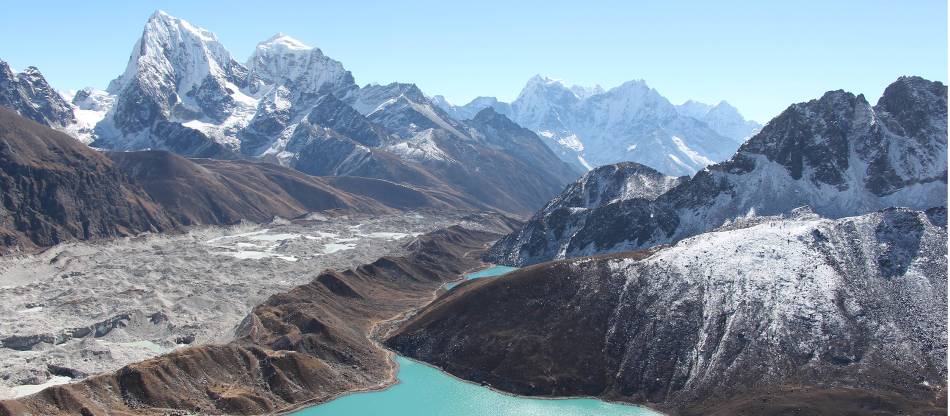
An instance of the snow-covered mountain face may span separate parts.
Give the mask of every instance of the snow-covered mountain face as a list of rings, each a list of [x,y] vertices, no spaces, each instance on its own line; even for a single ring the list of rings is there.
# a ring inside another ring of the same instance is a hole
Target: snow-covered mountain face
[[[736,109],[723,102],[714,107],[696,103],[677,107],[642,81],[631,81],[606,91],[599,87],[566,86],[562,81],[536,76],[530,79],[516,100],[508,105],[490,97],[480,97],[463,106],[454,106],[443,99],[435,100],[446,111],[464,116],[489,106],[524,126],[537,132],[562,159],[582,169],[624,161],[636,161],[671,175],[690,175],[708,165],[728,158],[743,140],[759,127],[756,123],[743,119]]]
[[[278,34],[258,45],[247,63],[249,74],[249,90],[254,92],[260,99],[256,112],[247,129],[240,133],[241,153],[253,156],[264,154],[278,154],[283,152],[289,136],[293,133],[296,124],[309,114],[322,96],[329,94],[342,98],[348,98],[359,90],[350,72],[345,69],[341,63],[324,55],[320,49],[310,47],[284,34]]]
[[[29,67],[20,73],[14,73],[7,63],[0,59],[0,106],[12,109],[19,114],[36,122],[55,128],[61,128],[76,122],[71,106],[50,86],[37,68]]]
[[[247,86],[247,69],[235,61],[213,33],[159,11],[150,17],[134,49],[124,73],[109,85],[108,92],[117,97],[115,105],[97,129],[98,137],[95,145],[108,148],[127,150],[154,147],[163,148],[165,136],[155,127],[164,121],[175,123],[202,133],[215,142],[235,148],[234,134],[246,125],[256,108],[258,102],[243,89]]]
[[[103,91],[90,87],[77,91],[67,91],[61,96],[70,103],[75,117],[75,122],[64,126],[63,131],[85,144],[89,144],[96,139],[96,126],[104,119],[115,103],[115,96]]]
[[[740,144],[755,134],[762,126],[754,121],[744,119],[737,109],[726,101],[719,102],[716,106],[690,100],[676,107],[679,113],[701,121],[705,123],[720,135],[737,140]]]
[[[159,11],[149,18],[122,75],[111,82],[106,92],[90,89],[66,94],[72,105],[49,87],[35,69],[16,76],[3,64],[3,105],[24,111],[61,107],[63,115],[49,110],[33,117],[56,126],[94,147],[110,150],[163,149],[185,156],[225,159],[250,158],[280,163],[310,174],[363,176],[428,188],[448,201],[463,201],[467,205],[521,214],[531,213],[580,174],[559,159],[535,135],[503,117],[461,121],[441,109],[412,83],[357,86],[351,73],[339,62],[282,33],[259,44],[245,65],[237,62],[211,32]]]
[[[617,164],[605,165],[594,169],[586,173],[582,178],[570,185],[558,196],[553,199],[540,211],[540,215],[548,215],[560,210],[572,211],[592,209],[630,199],[654,200],[658,197],[674,187],[688,180],[688,176],[678,177],[667,176],[649,167],[633,162],[622,162]]]
[[[825,392],[841,387],[899,395],[928,403],[945,391],[947,364],[947,208],[925,210],[891,209],[833,220],[800,211],[785,219],[760,218],[691,237],[649,254],[631,253],[546,263],[499,278],[460,287],[454,296],[444,296],[410,320],[388,344],[402,354],[427,361],[461,377],[523,394],[594,395],[679,409],[672,414],[704,414],[723,401],[750,401],[748,393],[763,394],[747,412],[722,411],[716,414],[784,414],[768,411],[765,397],[790,385]],[[497,365],[497,357],[502,357],[516,365]],[[474,308],[470,305],[493,305],[489,308]],[[845,396],[843,402],[861,400]]]
[[[565,207],[539,213],[519,231],[507,236],[493,247],[489,257],[499,263],[523,265],[552,259],[651,247],[698,234],[745,216],[786,214],[797,207],[808,206],[822,216],[833,218],[861,214],[891,207],[927,208],[947,205],[947,88],[943,84],[916,77],[904,77],[889,86],[876,106],[871,106],[864,98],[842,91],[829,92],[819,99],[792,105],[743,145],[729,161],[711,166],[653,200],[633,198],[590,207]]]
[[[457,106],[451,103],[439,94],[430,99],[435,105],[457,120],[468,120],[474,118],[477,113],[486,108],[491,107],[495,112],[509,116],[511,115],[510,104],[499,101],[496,97],[477,97],[467,104],[461,106]]]
[[[329,92],[343,99],[358,88],[351,73],[345,69],[341,63],[324,55],[320,49],[310,47],[284,34],[280,33],[257,45],[247,64],[251,79],[260,82],[265,86],[281,85],[294,93],[291,99],[295,103],[308,97],[316,98]]]

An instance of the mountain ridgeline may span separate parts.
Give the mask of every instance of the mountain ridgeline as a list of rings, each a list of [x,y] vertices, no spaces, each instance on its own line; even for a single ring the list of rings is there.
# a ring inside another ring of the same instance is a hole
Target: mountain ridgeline
[[[631,81],[606,91],[599,86],[591,88],[568,86],[561,81],[539,76],[530,79],[515,101],[508,104],[491,97],[480,97],[463,106],[455,106],[439,95],[432,100],[444,110],[459,119],[468,119],[484,108],[491,108],[538,134],[552,150],[566,162],[582,170],[589,170],[597,166],[625,161],[638,162],[670,175],[691,175],[707,165],[727,159],[739,145],[762,126],[744,119],[736,109],[724,101],[714,106],[692,101],[676,106],[643,81]]]
[[[876,105],[845,91],[830,91],[817,100],[792,105],[743,145],[729,161],[710,166],[691,178],[674,178],[637,164],[623,163],[594,169],[555,198],[520,229],[497,242],[485,257],[492,262],[526,267],[499,278],[465,282],[415,315],[385,342],[402,354],[431,363],[463,378],[519,394],[554,396],[588,395],[650,405],[676,415],[845,414],[942,414],[946,412],[947,336],[947,87],[918,77],[902,77],[888,87]]]
[[[429,97],[412,83],[371,84],[360,87],[342,63],[283,33],[261,42],[244,64],[233,57],[214,33],[158,10],[147,21],[124,70],[104,91],[87,88],[64,99],[52,89],[34,67],[16,75],[4,62],[0,82],[0,103],[33,120],[61,130],[94,147],[113,151],[166,150],[187,157],[223,159],[252,159],[272,162],[317,176],[362,176],[431,189],[475,205],[524,216],[534,211],[584,171],[603,164],[631,160],[671,175],[691,175],[705,166],[727,158],[743,140],[759,128],[725,101],[714,106],[692,101],[676,106],[642,81],[632,81],[612,89],[572,87],[548,78],[533,77],[515,101],[509,104],[485,96],[458,108],[439,96]],[[492,113],[476,118],[485,109]]]
[[[187,225],[233,224],[245,220],[264,222],[276,217],[293,218],[315,211],[336,211],[374,214],[413,209],[478,209],[483,206],[470,204],[453,195],[372,178],[346,177],[314,177],[279,165],[238,160],[188,159],[166,151],[114,152],[105,153],[94,150],[65,134],[25,118],[9,110],[0,108],[0,179],[4,204],[0,209],[0,251],[5,252],[45,247],[67,241],[135,236],[143,233],[170,232]]]
[[[844,414],[947,414],[947,86],[917,77],[902,77],[887,87],[876,104],[841,89],[789,107],[765,126],[746,119],[730,104],[672,103],[643,81],[631,81],[611,89],[579,87],[536,75],[510,104],[485,96],[458,107],[409,83],[359,85],[342,63],[282,33],[260,42],[246,62],[238,62],[211,32],[158,10],[147,21],[124,70],[103,92],[91,88],[60,96],[33,66],[17,73],[0,60],[0,253],[28,251],[74,240],[110,239],[179,231],[185,227],[355,214],[388,214],[411,210],[460,210],[459,224],[415,237],[397,254],[341,271],[315,273],[311,282],[272,296],[251,310],[228,343],[183,347],[110,373],[81,377],[85,380],[0,403],[0,414],[125,413],[271,414],[396,381],[389,348],[464,378],[520,395],[589,396],[649,405],[675,415]],[[445,284],[489,263],[523,267],[499,278],[467,280],[447,290]],[[338,250],[326,243],[323,256]]]
[[[2,187],[3,204],[0,208],[0,234],[4,240],[0,250],[17,247],[28,248],[53,245],[66,240],[114,237],[170,230],[177,224],[136,184],[131,181],[104,155],[66,135],[27,119],[7,109],[0,108],[0,180]]]
[[[279,164],[316,176],[362,176],[425,188],[503,212],[529,214],[579,175],[579,171],[561,161],[535,134],[509,122],[490,117],[464,122],[452,118],[439,108],[412,83],[358,86],[342,64],[282,33],[260,43],[246,63],[238,63],[212,33],[161,11],[150,16],[122,75],[111,82],[106,92],[96,96],[97,110],[85,110],[95,122],[81,130],[94,147],[118,151],[163,149],[187,157],[260,160]],[[73,100],[82,99],[88,108],[91,95],[88,91]]]
[[[526,265],[555,259],[647,248],[705,232],[746,215],[783,215],[800,206],[809,206],[820,215],[834,219],[894,207],[921,209],[947,205],[947,87],[918,77],[904,77],[889,85],[876,106],[871,106],[863,96],[834,90],[815,100],[792,105],[746,142],[730,160],[711,166],[657,196],[589,200],[570,197],[577,188],[589,188],[611,169],[595,170],[539,211],[523,228],[498,242],[487,257],[492,261],[512,265]],[[640,171],[630,171],[629,180],[642,180]]]

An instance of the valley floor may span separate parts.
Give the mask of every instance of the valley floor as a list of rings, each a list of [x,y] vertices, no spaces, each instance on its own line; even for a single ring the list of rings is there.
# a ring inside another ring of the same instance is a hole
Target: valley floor
[[[185,346],[229,342],[235,327],[254,307],[269,296],[308,282],[324,269],[342,270],[372,261],[384,255],[398,255],[405,251],[403,245],[415,236],[459,222],[463,213],[421,211],[373,217],[340,216],[331,218],[316,214],[305,220],[279,220],[266,225],[244,224],[227,227],[197,227],[181,234],[149,236],[97,242],[77,242],[58,245],[41,253],[0,258],[0,343],[0,399],[16,397],[38,391],[39,385],[63,383],[95,373],[105,372]]]

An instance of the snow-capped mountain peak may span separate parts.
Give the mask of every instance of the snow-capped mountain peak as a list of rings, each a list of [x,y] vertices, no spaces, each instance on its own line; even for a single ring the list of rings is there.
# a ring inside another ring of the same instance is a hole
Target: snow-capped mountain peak
[[[294,93],[293,102],[299,104],[300,100],[311,101],[324,93],[333,93],[342,99],[357,89],[352,75],[340,62],[328,57],[318,48],[311,47],[300,41],[282,33],[279,33],[258,44],[255,50],[248,60],[247,65],[251,79],[260,80],[267,84],[283,85]]]
[[[790,106],[745,143],[730,160],[710,166],[651,201],[632,199],[620,201],[617,206],[603,206],[584,211],[570,210],[538,214],[520,231],[506,237],[494,247],[493,262],[502,259],[510,263],[525,264],[557,258],[648,248],[705,232],[740,218],[789,214],[798,207],[807,206],[820,216],[835,218],[861,214],[891,207],[908,207],[920,210],[947,205],[947,86],[919,78],[901,78],[889,86],[876,106],[871,106],[864,97],[839,90],[827,92],[820,98]],[[567,189],[596,188],[582,184]]]
[[[567,87],[563,81],[538,74],[533,76],[529,79],[516,100],[521,101],[528,100],[534,97],[554,94],[559,95],[566,94],[576,99],[577,95]]]
[[[577,85],[570,86],[571,91],[575,93],[580,99],[585,99],[598,94],[602,94],[605,91],[600,85],[596,84],[590,87]]]
[[[264,41],[259,43],[257,47],[259,49],[270,49],[275,48],[283,50],[291,50],[308,51],[314,49],[301,41],[279,31],[278,33]]]
[[[626,161],[642,163],[671,175],[689,175],[714,162],[723,160],[760,127],[757,123],[744,120],[735,108],[723,101],[715,106],[692,101],[676,107],[642,79],[626,82],[607,91],[598,85],[588,87],[568,84],[561,80],[536,74],[530,78],[516,99],[509,104],[490,97],[480,97],[463,106],[457,106],[437,97],[432,100],[434,104],[458,119],[469,119],[487,106],[536,132],[561,159],[579,169],[588,170],[592,167]]]
[[[600,95],[593,97],[589,100],[591,110],[600,111],[607,111],[606,116],[616,122],[626,121],[633,117],[654,119],[658,122],[676,116],[675,107],[664,97],[642,80],[632,80],[615,87]]]
[[[246,114],[256,106],[256,101],[241,92],[247,84],[247,70],[233,58],[212,32],[157,10],[146,22],[141,37],[136,43],[124,73],[109,85],[108,92],[118,97],[115,105],[99,128],[100,145],[119,148],[134,147],[154,141],[148,131],[158,122],[164,120],[183,123],[194,122],[193,126],[223,142],[228,140],[222,132],[211,132],[210,125],[226,125],[225,130],[233,130],[235,124],[243,125],[250,116]],[[241,114],[240,120],[231,118],[236,114]]]
[[[691,100],[675,107],[680,114],[702,121],[721,135],[733,139],[738,143],[743,142],[761,129],[762,125],[752,120],[746,120],[737,109],[725,100],[713,105]]]
[[[0,60],[0,107],[6,107],[29,119],[52,127],[61,128],[76,121],[71,108],[58,92],[51,87],[37,68],[31,66],[19,73],[15,73],[6,62]]]
[[[115,94],[124,88],[137,77],[143,77],[158,84],[168,80],[164,77],[172,78],[180,91],[188,91],[199,86],[207,75],[225,78],[234,77],[233,72],[243,72],[239,64],[232,59],[230,54],[212,32],[158,10],[152,14],[146,23],[141,37],[136,44],[124,73],[108,87],[109,92]]]

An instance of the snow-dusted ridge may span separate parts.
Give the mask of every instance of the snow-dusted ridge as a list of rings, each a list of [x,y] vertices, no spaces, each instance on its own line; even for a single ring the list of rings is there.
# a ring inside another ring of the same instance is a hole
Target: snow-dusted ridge
[[[759,218],[680,240],[673,245],[645,252],[579,258],[536,265],[494,280],[472,284],[451,296],[443,296],[413,318],[386,343],[404,355],[432,363],[458,376],[520,394],[561,396],[587,394],[655,406],[675,414],[784,414],[793,409],[812,414],[940,414],[946,387],[947,355],[947,210],[943,207],[926,210],[890,209],[832,220],[801,211],[784,218]],[[881,403],[885,411],[874,412],[874,403]],[[499,366],[497,357],[513,364]]]
[[[512,265],[525,265],[558,258],[640,249],[673,242],[708,231],[742,216],[783,215],[805,205],[824,217],[839,218],[894,207],[906,207],[920,210],[947,205],[947,88],[943,84],[916,77],[902,77],[888,87],[876,106],[871,106],[863,96],[832,90],[819,99],[792,105],[743,145],[729,161],[710,166],[653,199],[599,200],[592,206],[576,206],[564,203],[576,188],[584,188],[583,181],[571,186],[532,218],[522,229],[507,236],[493,247],[489,257],[492,261]]]

